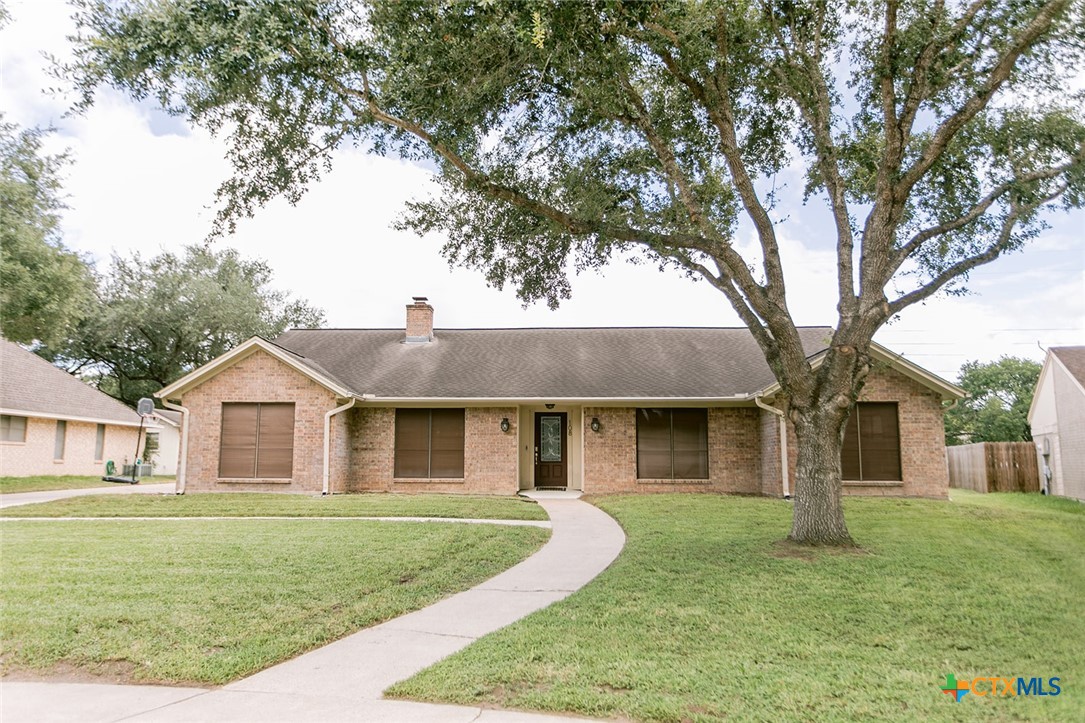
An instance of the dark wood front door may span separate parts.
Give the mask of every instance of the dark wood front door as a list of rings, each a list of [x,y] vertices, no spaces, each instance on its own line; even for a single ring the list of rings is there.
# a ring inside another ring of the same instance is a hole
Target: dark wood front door
[[[567,488],[567,445],[567,413],[546,412],[535,414],[535,476],[534,480],[536,488],[551,487]]]

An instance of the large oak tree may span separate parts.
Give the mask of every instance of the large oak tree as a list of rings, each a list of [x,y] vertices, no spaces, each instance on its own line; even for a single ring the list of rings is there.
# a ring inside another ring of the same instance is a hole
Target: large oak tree
[[[1085,129],[1082,96],[1067,90],[1081,67],[1085,15],[1081,0],[957,1],[940,0],[575,2],[468,0],[413,2],[182,0],[106,3],[87,0],[79,14],[78,62],[71,68],[88,104],[103,83],[158,102],[228,138],[235,175],[220,188],[220,231],[278,194],[294,200],[326,169],[336,148],[348,142],[434,164],[442,193],[410,204],[403,226],[446,234],[449,259],[484,269],[492,284],[514,283],[522,299],[557,303],[569,294],[568,268],[600,266],[618,252],[638,254],[707,280],[725,296],[756,339],[779,383],[799,444],[792,540],[814,543],[851,543],[841,507],[840,450],[844,424],[871,368],[870,340],[882,325],[909,306],[951,289],[973,269],[1019,247],[1042,228],[1042,212],[1056,205],[1081,207],[1085,190]],[[787,292],[775,224],[792,209],[777,208],[771,180],[787,167],[801,167],[809,195],[831,211],[837,259],[838,318],[823,362],[813,366],[801,348]],[[739,218],[746,218],[759,243],[759,254],[742,256],[734,243]]]
[[[324,324],[324,312],[271,286],[273,272],[264,260],[243,258],[236,250],[189,245],[179,254],[164,252],[148,259],[137,253],[128,258],[115,255],[109,270],[102,278],[91,312],[62,344],[41,350],[43,354],[95,384],[101,390],[134,407],[139,399],[148,396],[255,335],[273,338],[289,327],[318,327]]]

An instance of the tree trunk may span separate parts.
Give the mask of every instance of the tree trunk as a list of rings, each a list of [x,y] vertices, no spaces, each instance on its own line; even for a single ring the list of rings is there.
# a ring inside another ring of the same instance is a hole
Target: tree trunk
[[[832,402],[823,402],[815,407],[793,415],[798,446],[793,522],[789,538],[792,542],[813,545],[855,546],[846,526],[842,505],[841,456],[843,429],[848,417],[848,408]]]

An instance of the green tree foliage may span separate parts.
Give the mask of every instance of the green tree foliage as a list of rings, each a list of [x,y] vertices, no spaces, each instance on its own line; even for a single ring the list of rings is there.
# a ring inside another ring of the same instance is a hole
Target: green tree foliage
[[[969,362],[961,366],[958,384],[968,391],[969,396],[945,415],[946,445],[966,444],[976,442],[1001,442],[1032,441],[1027,416],[1042,367],[1039,363],[1018,357],[1005,356],[991,363]]]
[[[794,424],[799,446],[793,540],[849,544],[842,508],[839,456],[844,423],[871,367],[870,342],[877,329],[907,307],[958,285],[969,271],[1023,245],[1042,228],[1045,208],[1081,206],[1085,200],[1085,103],[1069,81],[1081,70],[1085,22],[1082,0],[944,2],[940,0],[593,1],[503,0],[400,1],[297,0],[267,3],[232,0],[160,0],[118,3],[83,0],[74,77],[88,105],[103,83],[159,103],[228,138],[235,175],[220,188],[220,231],[278,194],[294,200],[330,165],[334,148],[352,143],[436,165],[441,192],[410,204],[403,226],[446,234],[449,259],[483,270],[492,285],[514,284],[521,298],[557,304],[570,293],[567,270],[601,266],[617,253],[633,254],[706,280],[722,293],[754,335],[783,391],[776,399]],[[790,213],[773,191],[776,174],[798,168],[806,177],[806,193],[832,214],[837,263],[838,318],[828,351],[815,366],[802,347],[790,308],[776,225]],[[740,217],[751,227],[760,249],[747,259],[735,245]]]
[[[86,313],[94,285],[93,272],[81,257],[64,246],[60,238],[59,214],[62,209],[60,170],[66,162],[66,157],[45,155],[42,151],[42,132],[38,130],[20,130],[13,124],[4,122],[0,115],[0,328],[5,339],[26,344],[58,344],[67,337]]]
[[[103,279],[94,313],[86,318],[69,343],[57,350],[58,361],[96,382],[100,389],[131,406],[192,370],[208,362],[254,335],[274,337],[290,326],[315,327],[324,324],[324,313],[300,300],[291,300],[286,293],[270,288],[272,272],[264,261],[243,259],[234,249],[216,251],[203,246],[190,246],[180,255],[166,252],[147,260],[135,253],[131,258],[114,257],[110,271]]]

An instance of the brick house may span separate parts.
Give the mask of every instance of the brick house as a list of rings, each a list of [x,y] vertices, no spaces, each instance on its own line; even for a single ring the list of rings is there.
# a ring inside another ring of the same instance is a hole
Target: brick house
[[[7,340],[0,339],[0,476],[67,475],[104,475],[106,461],[113,460],[118,467],[135,457],[141,420],[135,411],[34,354]],[[144,429],[158,430],[157,425],[151,424]]]
[[[407,307],[406,329],[324,329],[287,331],[273,342],[255,337],[157,393],[167,407],[184,412],[178,491],[439,492],[510,495],[526,489],[564,488],[592,493],[683,491],[788,495],[797,455],[794,434],[780,435],[785,425],[774,405],[779,390],[754,340],[746,328],[433,329],[433,309],[423,297]],[[964,396],[963,391],[875,344],[872,352],[877,362],[846,434],[843,462],[848,494],[946,497],[948,484],[943,438],[943,402]],[[800,330],[805,348],[816,365],[832,330],[817,326]]]

